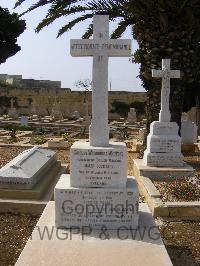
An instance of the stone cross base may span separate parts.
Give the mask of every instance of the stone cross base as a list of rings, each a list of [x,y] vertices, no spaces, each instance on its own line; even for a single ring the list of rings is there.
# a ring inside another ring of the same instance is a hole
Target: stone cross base
[[[148,166],[165,167],[180,167],[184,165],[183,156],[181,152],[181,139],[178,133],[178,125],[173,122],[157,122],[157,121],[152,123],[150,129],[150,133],[147,138],[147,148],[144,154],[144,164]]]
[[[70,181],[70,185],[74,187],[97,187],[104,188],[108,187],[117,188],[121,187],[124,188],[126,187],[127,172],[127,149],[125,143],[112,143],[107,147],[98,147],[90,146],[90,142],[75,142],[71,148],[70,153],[70,174],[71,172]]]
[[[77,188],[70,186],[70,175],[62,175],[60,180],[55,187],[55,200],[56,228],[79,228],[88,227],[91,229],[102,229],[103,225],[106,229],[110,229],[114,230],[124,226],[128,228],[136,228],[138,225],[139,211],[138,213],[139,203],[139,194],[136,183],[134,178],[130,177],[127,180],[125,188]]]

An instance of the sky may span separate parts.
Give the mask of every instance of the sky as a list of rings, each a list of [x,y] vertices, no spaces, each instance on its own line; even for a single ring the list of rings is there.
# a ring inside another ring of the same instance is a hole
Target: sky
[[[71,57],[70,52],[70,39],[80,39],[86,28],[89,22],[81,23],[70,31],[59,38],[56,38],[58,30],[70,19],[66,18],[60,19],[47,28],[46,28],[39,33],[35,33],[35,29],[38,24],[44,17],[48,9],[47,6],[25,15],[22,18],[26,20],[27,28],[24,33],[19,36],[18,43],[21,47],[21,51],[14,56],[9,58],[5,63],[0,65],[0,73],[5,74],[22,74],[24,78],[55,80],[62,81],[62,88],[70,88],[73,90],[81,90],[75,87],[76,80],[88,79],[92,79],[92,57]],[[139,64],[134,64],[129,62],[129,58],[109,58],[109,84],[111,83],[112,90],[131,91],[135,92],[144,90],[138,77],[139,73]],[[34,1],[29,0],[19,8],[13,10],[15,0],[0,0],[0,7],[7,8],[12,12],[20,13],[26,10]],[[131,38],[131,33],[129,29],[123,36],[123,38],[127,39]],[[134,40],[132,50],[133,51],[137,49],[137,44]],[[110,23],[110,29],[114,28],[114,25]]]

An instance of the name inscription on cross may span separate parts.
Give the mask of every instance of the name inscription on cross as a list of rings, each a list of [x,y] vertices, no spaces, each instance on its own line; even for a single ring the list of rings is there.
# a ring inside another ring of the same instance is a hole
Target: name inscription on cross
[[[171,120],[171,115],[169,106],[170,92],[170,79],[173,78],[180,78],[180,71],[178,70],[171,70],[170,67],[170,59],[163,59],[162,62],[162,70],[152,70],[152,77],[158,78],[162,78],[162,82],[161,99],[161,109],[159,117],[159,121],[162,122],[170,122]]]
[[[71,55],[75,57],[93,56],[93,80],[92,103],[92,120],[90,128],[90,145],[98,147],[105,147],[109,145],[109,137],[108,114],[108,61],[109,57],[127,57],[131,56],[131,40],[125,40],[121,39],[117,40],[111,39],[109,37],[109,16],[105,15],[94,15],[93,26],[93,40],[89,39],[79,40],[71,40]]]

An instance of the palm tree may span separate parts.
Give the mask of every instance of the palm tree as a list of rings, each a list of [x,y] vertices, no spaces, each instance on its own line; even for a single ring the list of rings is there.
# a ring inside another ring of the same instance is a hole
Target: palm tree
[[[89,1],[83,0],[40,0],[31,6],[25,13],[46,5],[50,5],[47,15],[41,22],[35,30],[38,32],[58,19],[64,16],[74,15],[75,18],[62,27],[58,33],[58,37],[72,28],[77,24],[85,20],[91,19],[94,14],[109,14],[111,22],[115,20],[119,23],[112,34],[111,38],[119,38],[125,32],[128,27],[131,27],[133,38],[139,43],[139,49],[133,54],[133,62],[141,64],[139,75],[148,94],[147,110],[148,126],[153,121],[158,119],[158,115],[160,108],[160,94],[161,84],[160,80],[152,79],[151,72],[152,68],[161,68],[161,62],[163,58],[172,58],[172,69],[181,69],[182,73],[182,80],[172,80],[171,103],[172,121],[180,123],[185,91],[195,86],[199,86],[199,68],[193,64],[199,58],[200,28],[200,5],[199,0],[122,0],[118,1],[114,0],[102,0],[98,1],[94,0]],[[82,38],[88,38],[92,35],[93,27],[91,23]],[[17,7],[27,0],[17,0],[16,5]]]

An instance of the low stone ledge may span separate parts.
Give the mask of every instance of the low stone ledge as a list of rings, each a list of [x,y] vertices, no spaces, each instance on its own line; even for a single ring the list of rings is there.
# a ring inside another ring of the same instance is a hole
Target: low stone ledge
[[[0,199],[0,212],[3,213],[21,214],[32,215],[36,216],[41,215],[43,211],[46,206],[47,202],[43,201],[40,202],[36,201],[15,200],[8,200]]]
[[[142,194],[147,202],[148,205],[151,210],[154,217],[162,217],[163,219],[168,218],[172,218],[180,220],[200,220],[200,201],[188,202],[164,202],[162,201],[160,192],[157,190],[150,178],[136,175],[136,180],[138,184],[140,193]]]

